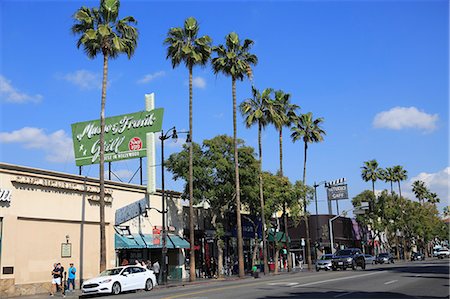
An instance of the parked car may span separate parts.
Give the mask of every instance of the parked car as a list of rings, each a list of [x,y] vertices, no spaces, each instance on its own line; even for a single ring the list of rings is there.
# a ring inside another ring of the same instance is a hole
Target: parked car
[[[365,261],[366,265],[369,264],[374,264],[375,262],[375,257],[369,254],[364,254]]]
[[[351,268],[355,271],[357,267],[361,267],[361,269],[365,269],[366,264],[364,256],[359,248],[349,248],[347,249],[340,250],[335,253],[332,259],[332,270],[334,271],[340,269],[346,270],[347,268]]]
[[[411,256],[411,261],[424,261],[425,259],[425,254],[418,252],[414,252]]]
[[[394,257],[389,253],[382,253],[378,254],[375,261],[379,264],[388,263],[394,263]]]
[[[448,248],[442,248],[438,249],[438,250],[436,254],[439,259],[447,258],[450,257],[450,252]]]
[[[119,267],[106,270],[101,273],[96,277],[85,281],[81,287],[83,295],[102,293],[110,293],[116,295],[124,291],[143,289],[150,292],[157,283],[155,275],[153,271],[136,265],[130,265],[132,266]]]
[[[333,255],[331,254],[323,254],[316,262],[316,266],[315,264],[316,270],[316,271],[325,270],[331,270],[332,264],[332,259]]]

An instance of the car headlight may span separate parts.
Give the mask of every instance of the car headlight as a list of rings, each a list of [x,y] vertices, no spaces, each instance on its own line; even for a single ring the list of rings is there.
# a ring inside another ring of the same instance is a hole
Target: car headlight
[[[352,262],[352,258],[347,258],[347,262]]]
[[[112,281],[112,279],[105,279],[107,280],[100,281],[99,284],[107,283]]]

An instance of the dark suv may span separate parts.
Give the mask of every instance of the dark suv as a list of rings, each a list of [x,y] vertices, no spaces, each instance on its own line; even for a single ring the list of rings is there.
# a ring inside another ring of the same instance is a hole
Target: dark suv
[[[348,268],[352,268],[355,271],[357,267],[361,267],[361,269],[365,269],[365,259],[360,249],[356,248],[347,248],[349,249],[338,250],[334,255],[332,261],[332,270],[342,269],[345,270]]]

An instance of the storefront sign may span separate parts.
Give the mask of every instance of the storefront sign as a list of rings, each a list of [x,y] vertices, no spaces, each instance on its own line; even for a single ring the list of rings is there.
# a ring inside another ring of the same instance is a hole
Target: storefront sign
[[[4,201],[9,202],[11,201],[11,192],[10,190],[0,189],[0,201]]]
[[[327,194],[328,200],[333,200],[348,199],[348,191],[347,184],[342,184],[344,185],[339,185],[331,186],[327,187]]]
[[[161,108],[148,111],[144,111],[106,118],[105,121],[105,162],[109,162],[140,157],[145,157],[147,148],[146,141],[146,134],[150,132],[156,132],[160,131],[162,127],[163,109]],[[100,147],[99,139],[100,133],[100,120],[89,121],[72,124],[72,135],[76,165],[80,166],[99,163]]]
[[[147,198],[142,198],[144,199],[139,200],[121,208],[116,210],[115,215],[115,224],[116,226],[124,223],[132,219],[137,217],[143,213],[147,210],[148,202]]]
[[[17,176],[10,181],[12,182],[27,185],[31,185],[50,188],[54,190],[59,189],[64,190],[81,192],[85,192],[85,188],[84,184],[63,181],[44,178],[33,177],[27,176]],[[101,189],[97,186],[93,186],[87,185],[86,188],[86,193],[90,193],[99,194]],[[114,190],[107,188],[105,188],[106,201],[111,200],[111,196]]]

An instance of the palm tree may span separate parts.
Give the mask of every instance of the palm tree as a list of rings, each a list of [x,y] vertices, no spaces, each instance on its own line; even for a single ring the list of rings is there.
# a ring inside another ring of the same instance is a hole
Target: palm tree
[[[193,107],[193,92],[192,87],[193,77],[193,67],[196,65],[206,65],[210,58],[212,48],[211,47],[212,39],[206,35],[201,37],[197,37],[199,27],[195,18],[191,17],[185,20],[183,29],[179,27],[170,29],[167,37],[163,43],[168,46],[167,51],[167,59],[171,59],[173,69],[183,62],[184,62],[189,71],[189,134],[191,141],[189,147],[189,214],[190,246],[190,281],[194,281],[196,277],[195,268],[195,257],[194,214],[193,203],[194,201],[193,190],[193,117],[192,113]]]
[[[399,191],[399,195],[401,198],[401,190],[400,181],[403,181],[407,179],[407,172],[402,166],[398,165],[397,165],[393,167],[393,169],[395,180],[398,184]]]
[[[362,168],[362,172],[361,174],[362,178],[365,182],[372,181],[372,188],[374,196],[376,196],[375,193],[375,182],[379,179],[383,179],[383,173],[382,169],[378,167],[378,163],[374,158],[373,160],[367,161],[364,162],[364,166],[360,168]]]
[[[429,193],[427,197],[428,202],[432,204],[435,204],[440,202],[440,200],[437,194],[432,192],[429,192]]]
[[[393,183],[396,179],[394,171],[395,170],[391,167],[387,167],[385,170],[381,171],[382,177],[385,182],[390,183],[391,194],[393,194]]]
[[[246,100],[240,104],[240,108],[242,116],[245,117],[245,123],[247,128],[250,128],[253,124],[258,124],[258,135],[259,157],[259,187],[260,197],[261,219],[264,226],[262,231],[263,243],[263,250],[264,270],[265,274],[269,274],[267,254],[267,240],[265,230],[265,221],[263,189],[262,166],[262,142],[261,133],[272,118],[273,113],[271,95],[273,91],[271,88],[263,89],[262,95],[256,88],[252,87],[252,93],[253,97]]]
[[[129,16],[119,20],[118,17],[120,4],[119,0],[101,0],[99,8],[92,8],[82,7],[76,11],[73,17],[76,23],[71,27],[73,34],[81,35],[77,42],[77,48],[82,47],[89,58],[94,59],[98,54],[103,54],[103,74],[100,119],[100,148],[99,175],[100,193],[99,197],[100,223],[100,271],[106,270],[106,250],[105,227],[105,203],[104,199],[105,195],[104,178],[104,157],[105,147],[104,143],[105,125],[105,110],[108,70],[108,63],[109,59],[117,58],[121,53],[125,53],[130,60],[137,46],[138,30],[131,25],[137,23],[133,17]]]
[[[299,108],[299,106],[295,104],[290,104],[290,99],[291,95],[282,91],[283,90],[279,90],[275,92],[275,100],[274,104],[276,112],[276,114],[271,121],[279,133],[279,161],[280,165],[279,170],[279,174],[282,178],[283,174],[283,136],[282,132],[284,126],[290,128],[294,123],[297,116],[296,112]],[[284,226],[286,240],[289,240],[287,210],[286,203],[283,204]],[[291,259],[289,242],[286,242],[287,246],[288,266],[288,271],[291,271],[292,262]]]
[[[291,130],[292,132],[291,137],[294,142],[298,140],[302,139],[304,143],[304,156],[303,179],[303,183],[306,187],[306,171],[307,155],[308,143],[315,143],[323,141],[323,136],[327,133],[320,127],[324,120],[321,118],[313,119],[313,115],[310,111],[309,113],[303,114],[298,117],[295,122],[295,126]],[[306,199],[306,193],[303,199],[304,214],[306,233],[307,253],[306,253],[308,260],[308,267],[311,271],[312,267],[311,254],[308,217],[306,208],[307,204]]]
[[[427,187],[425,186],[425,182],[418,180],[417,180],[413,182],[412,186],[413,186],[412,190],[416,197],[419,201],[422,205],[423,204],[425,199],[428,197],[429,191]]]
[[[258,60],[256,55],[250,53],[249,51],[254,42],[249,39],[245,39],[242,45],[238,36],[234,31],[226,36],[226,41],[225,45],[219,45],[213,49],[218,56],[212,59],[212,65],[215,74],[222,73],[227,76],[230,76],[232,80],[233,116],[234,161],[235,163],[236,204],[237,224],[238,253],[239,271],[239,277],[243,278],[245,275],[244,266],[243,245],[241,219],[241,211],[239,174],[238,161],[238,149],[236,115],[236,80],[242,81],[246,75],[250,79],[252,76],[252,65],[256,65]]]

